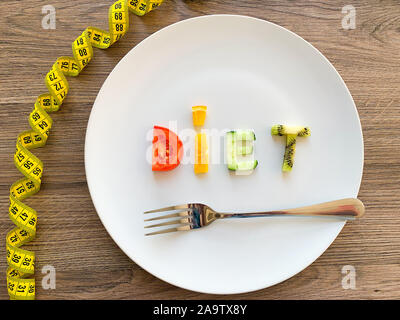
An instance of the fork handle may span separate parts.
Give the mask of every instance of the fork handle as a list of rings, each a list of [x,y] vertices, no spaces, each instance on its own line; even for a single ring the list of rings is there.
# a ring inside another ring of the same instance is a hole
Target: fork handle
[[[365,213],[365,208],[363,204],[360,200],[353,198],[347,198],[313,205],[290,209],[275,211],[248,213],[228,214],[230,213],[221,213],[218,218],[242,218],[251,217],[274,216],[283,216],[287,215],[298,216],[341,217],[342,218],[351,219],[360,218]]]

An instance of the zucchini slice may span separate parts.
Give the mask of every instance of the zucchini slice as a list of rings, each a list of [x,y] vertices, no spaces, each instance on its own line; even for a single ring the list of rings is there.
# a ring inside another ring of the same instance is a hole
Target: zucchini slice
[[[230,131],[226,133],[226,147],[227,165],[229,170],[236,171],[246,171],[255,169],[258,165],[258,161],[253,159],[248,160],[255,150],[253,144],[256,139],[255,134],[253,130],[237,130],[235,131]]]

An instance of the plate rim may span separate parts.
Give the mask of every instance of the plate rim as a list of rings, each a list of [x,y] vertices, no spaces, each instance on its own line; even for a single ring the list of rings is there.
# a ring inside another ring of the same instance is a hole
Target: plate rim
[[[364,170],[364,141],[362,127],[360,117],[354,100],[345,82],[335,67],[316,47],[299,35],[292,31],[284,27],[270,21],[263,19],[246,15],[232,14],[210,14],[193,17],[175,22],[158,30],[145,38],[135,45],[121,58],[108,75],[99,89],[91,110],[87,124],[85,136],[84,152],[85,174],[89,192],[93,205],[102,224],[111,238],[118,247],[129,259],[151,275],[171,285],[187,290],[204,294],[225,295],[234,295],[254,292],[274,286],[285,281],[302,272],[317,260],[329,248],[339,235],[346,223],[345,221],[333,239],[329,242],[315,259],[310,259],[304,263],[304,266],[300,267],[296,272],[289,273],[277,281],[273,281],[269,284],[263,284],[253,289],[238,290],[234,292],[218,291],[207,291],[190,288],[184,286],[171,280],[167,280],[157,275],[143,267],[140,263],[133,259],[121,245],[117,243],[109,229],[104,222],[93,197],[93,184],[91,183],[87,173],[88,171],[88,133],[93,123],[92,111],[107,80],[118,67],[126,57],[148,41],[168,29],[173,29],[176,25],[188,23],[194,20],[224,17],[229,17],[249,20],[253,20],[269,24],[291,34],[313,49],[329,66],[336,74],[350,99],[358,121],[358,131],[360,132],[361,144],[361,172],[356,194],[353,197],[357,197],[361,186]]]

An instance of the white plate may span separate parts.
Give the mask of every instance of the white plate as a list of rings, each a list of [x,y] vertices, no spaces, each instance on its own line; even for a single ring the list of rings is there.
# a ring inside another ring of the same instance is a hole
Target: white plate
[[[152,237],[144,237],[143,211],[170,205],[192,202],[206,203],[216,210],[237,212],[288,208],[348,197],[356,197],[360,186],[363,164],[363,143],[360,122],[352,97],[338,73],[323,55],[307,42],[290,31],[269,22],[249,17],[232,15],[212,15],[185,20],[162,29],[141,42],[122,59],[103,84],[93,107],[88,125],[85,149],[85,166],[90,193],[99,216],[110,235],[124,252],[140,266],[157,277],[174,285],[199,292],[223,294],[248,292],[270,286],[289,278],[307,267],[326,250],[342,229],[344,222],[317,218],[279,218],[237,219],[218,221],[204,229]],[[206,175],[199,177],[194,174],[192,165],[182,165],[170,172],[153,173],[145,155],[150,145],[147,135],[155,124],[168,126],[169,121],[177,121],[179,135],[192,127],[191,105],[208,105],[208,112],[204,129],[253,128],[257,137],[255,153],[260,164],[251,176],[237,176],[230,174],[224,164],[213,164]],[[311,126],[312,136],[298,140],[294,169],[290,174],[282,174],[281,169],[285,140],[270,135],[270,126],[279,123]]]

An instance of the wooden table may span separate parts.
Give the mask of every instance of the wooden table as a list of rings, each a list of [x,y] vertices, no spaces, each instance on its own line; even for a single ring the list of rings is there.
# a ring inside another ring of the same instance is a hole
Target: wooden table
[[[53,115],[54,126],[46,146],[33,152],[43,160],[45,167],[42,191],[25,201],[38,211],[39,218],[37,238],[27,246],[36,252],[37,299],[203,299],[207,298],[252,299],[363,299],[400,298],[400,199],[399,195],[400,165],[400,28],[400,3],[396,0],[318,1],[314,0],[216,1],[167,0],[160,8],[143,17],[131,16],[131,28],[127,35],[113,47],[104,51],[95,49],[95,58],[78,78],[68,78],[71,90],[61,110]],[[287,281],[266,289],[242,295],[222,296],[206,295],[177,288],[154,277],[133,263],[114,243],[102,225],[94,209],[87,187],[84,168],[84,140],[87,122],[94,100],[103,82],[119,60],[134,46],[154,32],[177,21],[195,16],[219,13],[228,13],[248,15],[268,20],[294,31],[319,49],[336,67],[352,93],[362,122],[365,148],[364,174],[359,196],[367,208],[367,216],[360,221],[347,224],[332,246],[311,266]],[[113,0],[89,1],[75,0],[29,1],[3,0],[1,5],[2,17],[0,24],[0,73],[1,77],[0,94],[0,173],[0,231],[2,240],[13,225],[7,216],[9,185],[21,176],[14,166],[12,158],[18,133],[28,128],[27,119],[37,95],[47,92],[42,79],[58,56],[71,55],[71,42],[89,25],[106,28],[108,7]],[[52,4],[56,9],[56,30],[42,30],[42,6]],[[46,264],[56,267],[56,289],[44,290],[41,285],[43,275],[41,271]],[[342,29],[342,7],[349,4],[356,8],[356,29]],[[347,264],[356,268],[356,289],[342,289],[342,268]],[[6,271],[5,249],[2,244],[0,251],[0,270]],[[8,299],[5,277],[0,283],[0,298]]]

